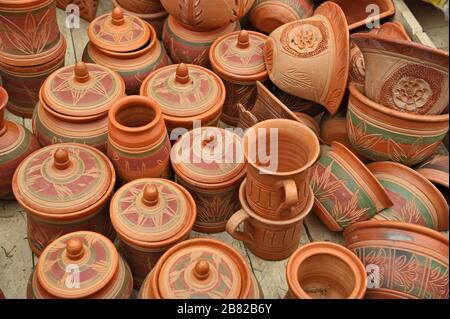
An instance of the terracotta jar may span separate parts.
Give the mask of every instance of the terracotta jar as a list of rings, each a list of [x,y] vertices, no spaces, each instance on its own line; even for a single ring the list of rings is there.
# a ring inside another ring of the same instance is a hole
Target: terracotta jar
[[[33,252],[39,256],[47,245],[60,236],[77,230],[91,230],[105,235],[110,238],[114,238],[113,230],[108,216],[109,202],[115,185],[115,174],[113,166],[106,156],[96,149],[89,146],[73,143],[64,143],[45,147],[31,154],[17,167],[13,179],[13,190],[15,198],[27,213],[27,238]]]
[[[100,16],[90,23],[88,31],[89,41],[83,53],[83,61],[94,63],[105,66],[118,73],[124,79],[126,88],[127,95],[139,94],[139,89],[143,80],[153,71],[159,68],[170,64],[170,60],[157,38],[154,28],[138,17],[124,13],[120,8],[114,8],[113,13]]]
[[[347,128],[350,142],[355,150],[364,157],[373,161],[381,161],[388,160],[412,166],[422,162],[427,159],[440,144],[449,130],[449,114],[439,115],[424,115],[407,113],[391,109],[376,103],[365,96],[363,87],[359,87],[354,84],[349,84],[350,96],[347,113]]]
[[[67,10],[69,5],[74,4],[78,6],[79,10],[80,17],[88,21],[92,21],[95,17],[97,12],[98,5],[100,0],[56,0],[57,7],[65,11]]]
[[[390,208],[384,210],[373,218],[379,220],[390,220],[416,224],[420,225],[441,231],[448,230],[449,226],[449,207],[444,197],[436,187],[423,176],[411,169],[401,164],[392,162],[379,162],[369,164],[368,168],[376,177],[389,195],[394,205]]]
[[[178,137],[194,127],[194,121],[198,121],[201,126],[216,126],[218,122],[224,104],[226,91],[223,82],[216,74],[209,70],[200,66],[192,65],[187,65],[181,64],[168,66],[152,72],[145,80],[140,89],[141,95],[149,97],[160,105],[169,134],[171,141],[176,141]],[[173,135],[171,134],[174,129]]]
[[[113,1],[119,4],[119,5],[127,10],[144,14],[149,14],[163,11],[164,9],[160,1],[161,0],[115,0]]]
[[[259,31],[269,34],[280,26],[293,21],[309,18],[313,14],[314,8],[314,3],[310,0],[256,0],[249,13],[249,22]]]
[[[334,114],[338,109],[344,96],[347,82],[349,67],[349,36],[347,23],[344,14],[338,5],[328,1],[319,6],[312,17],[283,25],[272,32],[265,46],[265,61],[270,78],[275,85],[285,92],[298,97],[321,104]]]
[[[194,226],[194,230],[205,233],[223,232],[227,221],[236,210],[240,209],[239,200],[239,187],[244,178],[246,173],[242,142],[240,137],[231,131],[210,127],[202,127],[189,132],[182,136],[173,147],[171,153],[171,162],[175,172],[177,182],[188,190],[194,198],[197,204],[198,214]]]
[[[27,291],[27,299],[34,299],[129,299],[133,292],[133,279],[128,265],[118,253],[113,243],[107,238],[97,233],[88,231],[80,231],[67,234],[55,240],[43,251],[31,276]]]
[[[434,115],[438,115],[448,108],[449,92],[449,82],[448,77],[449,57],[448,52],[429,47],[413,42],[388,38],[374,34],[354,34],[351,38],[361,50],[364,56],[366,70],[365,93],[369,99],[384,106],[401,112]]]
[[[345,230],[344,235],[348,248],[354,252],[362,261],[366,268],[370,273],[368,277],[370,284],[367,289],[366,298],[392,299],[393,298],[448,299],[449,293],[448,279],[449,263],[449,238],[438,232],[422,226],[398,222],[384,221],[368,221],[353,225]]]
[[[436,149],[431,157],[416,167],[415,170],[423,176],[435,184],[442,186],[448,189],[449,187],[449,152],[442,142],[441,145]]]
[[[4,115],[5,110],[8,100],[8,95],[6,91],[3,87],[0,87],[0,200],[12,199],[14,198],[12,190],[12,180],[14,172],[18,165],[30,154],[39,148],[39,144],[36,138],[25,128],[23,126],[11,121],[5,120]]]
[[[307,203],[303,211],[299,211],[295,217],[287,219],[277,220],[270,220],[260,216],[259,214],[251,209],[245,195],[245,191],[248,180],[244,180],[240,188],[240,201],[242,209],[236,212],[228,221],[226,227],[227,232],[235,239],[243,242],[246,247],[255,255],[263,259],[275,261],[287,258],[296,250],[300,242],[303,221],[310,212],[314,201],[314,197],[310,188]],[[243,224],[243,231],[238,230]]]
[[[72,142],[90,145],[106,153],[108,122],[108,111],[113,103],[125,95],[125,86],[123,80],[117,73],[103,66],[81,62],[74,65],[64,67],[52,73],[44,83],[40,90],[39,102],[35,109],[33,116],[33,132],[43,146],[59,143]]]
[[[202,239],[192,239],[179,243],[167,251],[159,260],[143,284],[139,295],[140,299],[196,299],[200,298],[229,299],[256,299],[261,297],[255,294],[258,290],[255,286],[257,282],[252,275],[250,268],[242,255],[229,245],[214,239],[200,238]]]
[[[122,183],[140,178],[149,177],[160,177],[170,179],[172,175],[169,161],[171,145],[160,107],[153,101],[146,97],[140,96],[129,96],[119,100],[113,105],[109,111],[108,140],[107,154],[114,165],[117,175]]]
[[[239,113],[236,104],[240,103],[247,110],[251,109],[254,105],[257,93],[256,86],[256,81],[263,82],[268,79],[267,71],[264,62],[263,49],[267,36],[256,32],[242,30],[225,35],[216,40],[213,44],[209,53],[210,59],[214,72],[221,77],[225,85],[227,94],[221,118],[221,121],[232,126],[237,126],[239,119]]]
[[[188,238],[196,217],[197,212],[194,200],[187,190],[175,183],[164,179],[145,178],[132,181],[122,187],[115,193],[111,202],[110,213],[112,224],[120,239],[119,244],[120,250],[130,266],[133,275],[135,288],[139,288],[147,275],[164,252],[175,244]]]
[[[239,21],[226,25],[217,29],[197,31],[187,28],[172,16],[169,16],[164,24],[162,39],[166,50],[174,63],[182,63],[199,65],[207,68],[211,68],[210,55],[209,57],[210,48],[215,40],[224,35],[241,29]]]
[[[247,14],[255,0],[205,0],[201,1],[193,0],[160,0],[167,12],[188,28],[198,31],[205,30],[211,30],[223,27],[229,24],[237,21]]]
[[[356,156],[344,146],[337,142],[333,142],[331,148],[327,146],[322,146],[320,159],[312,169],[311,176],[311,187],[314,193],[315,199],[313,210],[330,231],[341,231],[352,224],[366,220],[368,220],[384,209],[391,207],[393,203],[388,194],[376,178]]]
[[[290,257],[286,269],[286,278],[289,289],[286,297],[296,299],[361,299],[365,297],[367,276],[365,267],[355,254],[343,246],[329,242],[315,242],[301,247]]]
[[[271,220],[286,220],[296,217],[307,208],[310,201],[310,189],[309,185],[310,169],[319,157],[320,145],[317,137],[311,129],[301,123],[284,119],[262,121],[248,130],[244,136],[244,153],[247,165],[246,199],[250,208],[257,214],[264,218]]]

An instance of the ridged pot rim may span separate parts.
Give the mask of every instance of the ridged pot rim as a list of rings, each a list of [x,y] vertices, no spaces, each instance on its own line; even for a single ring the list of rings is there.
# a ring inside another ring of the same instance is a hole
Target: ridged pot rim
[[[0,87],[0,112],[4,111],[8,102],[9,98],[8,91],[7,93],[6,89],[1,86]],[[1,118],[0,121],[2,120]]]

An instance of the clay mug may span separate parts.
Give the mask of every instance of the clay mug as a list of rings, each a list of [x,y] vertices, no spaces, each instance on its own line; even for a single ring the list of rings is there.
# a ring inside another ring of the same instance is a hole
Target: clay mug
[[[260,216],[272,220],[284,220],[295,217],[306,208],[310,200],[309,175],[309,170],[319,157],[320,149],[319,140],[313,131],[305,125],[295,121],[283,119],[273,119],[258,123],[249,129],[244,136],[244,153],[247,163],[247,180],[245,192],[249,207]]]

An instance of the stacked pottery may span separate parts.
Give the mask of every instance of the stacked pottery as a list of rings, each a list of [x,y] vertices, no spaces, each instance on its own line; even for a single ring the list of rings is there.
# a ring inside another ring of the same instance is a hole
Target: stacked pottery
[[[310,169],[319,156],[319,140],[312,130],[299,122],[283,119],[262,121],[250,128],[244,136],[244,153],[247,164],[247,178],[242,184],[240,190],[240,200],[242,209],[233,215],[227,223],[226,229],[233,237],[244,242],[247,247],[256,255],[266,260],[280,260],[289,257],[298,247],[302,222],[312,209],[314,198],[310,185]],[[243,223],[243,231],[238,230]]]
[[[16,115],[31,118],[35,105],[38,100],[38,94],[40,87],[48,75],[65,64],[66,41],[59,31],[56,18],[56,7],[55,0],[38,0],[20,1],[0,0],[0,7],[0,62],[0,75],[5,89],[9,92],[10,98],[6,108]]]
[[[216,39],[226,34],[240,29],[239,19],[245,16],[253,4],[255,0],[205,0],[201,1],[193,0],[162,0],[161,3],[170,15],[165,24],[164,23],[163,36],[164,44],[172,59],[176,63],[184,63],[200,65],[206,67],[210,67],[209,51],[212,44]]]
[[[57,7],[67,12],[68,11],[73,8],[69,5],[76,5],[78,8],[80,16],[84,19],[88,21],[92,21],[95,17],[97,12],[98,5],[100,0],[56,0]]]
[[[119,8],[114,8],[112,13],[99,16],[95,20],[90,23],[88,30],[89,41],[84,50],[82,61],[98,64],[117,72],[124,80],[127,94],[138,94],[142,81],[153,71],[159,68],[170,64],[170,60],[157,38],[155,30],[152,26],[138,17],[130,14],[125,13]]]

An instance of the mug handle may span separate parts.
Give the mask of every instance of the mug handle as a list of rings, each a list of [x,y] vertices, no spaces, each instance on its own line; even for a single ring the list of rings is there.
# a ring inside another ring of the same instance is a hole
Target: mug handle
[[[239,226],[248,219],[251,217],[242,209],[232,215],[230,219],[228,221],[226,225],[226,229],[229,234],[235,239],[243,242],[250,243],[253,241],[253,236],[249,233],[245,233],[241,231],[238,231]]]
[[[284,210],[290,208],[292,209],[294,205],[298,203],[298,190],[295,181],[291,179],[287,180],[283,180],[282,182],[279,182],[279,187],[283,189],[285,196],[285,200],[279,206],[277,210],[277,214],[281,214]]]

